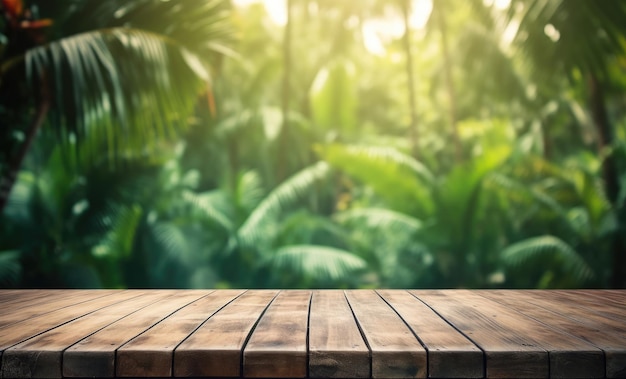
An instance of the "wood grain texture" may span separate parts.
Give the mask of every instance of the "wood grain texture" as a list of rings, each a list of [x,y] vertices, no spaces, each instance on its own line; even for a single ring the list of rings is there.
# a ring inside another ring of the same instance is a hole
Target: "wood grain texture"
[[[626,301],[621,303],[607,298],[597,297],[592,295],[594,291],[577,291],[571,293],[567,291],[551,291],[543,296],[535,296],[535,298],[556,302],[559,309],[562,309],[565,313],[569,313],[574,305],[580,310],[573,315],[581,314],[587,317],[592,316],[599,322],[605,324],[610,323],[613,329],[617,331],[626,332],[626,323],[623,322],[626,318]],[[604,318],[613,319],[609,321]],[[612,305],[607,308],[607,304]],[[541,295],[536,292],[535,295]]]
[[[63,377],[90,377],[109,378],[115,376],[115,352],[122,345],[179,309],[194,301],[210,293],[212,291],[166,291],[161,299],[101,329],[97,332],[83,339],[63,352]]]
[[[214,292],[186,306],[160,322],[145,332],[129,341],[117,350],[116,361],[116,375],[122,377],[167,377],[172,376],[173,356],[174,349],[197,328],[217,311],[241,294],[244,290],[223,290]]]
[[[353,314],[342,291],[334,290],[325,290],[323,291],[315,291],[312,296],[309,325],[309,377],[314,378],[369,378],[371,369],[369,350],[360,332]]]
[[[604,376],[604,364],[602,351],[592,345],[569,334],[561,332],[494,301],[467,290],[459,290],[454,292],[434,291],[416,291],[415,294],[475,342],[486,352],[486,377],[545,377],[549,376],[563,378],[596,378]]]
[[[460,290],[422,291],[409,290],[315,290],[252,290],[0,290],[0,376],[4,378],[41,377],[56,378],[63,377],[243,377],[382,378],[405,377],[489,377],[626,378],[626,290]]]
[[[0,315],[7,315],[25,307],[31,307],[58,297],[66,295],[64,291],[56,290],[2,290],[0,297],[0,303],[2,304],[2,308],[0,308]],[[80,290],[69,290],[67,295],[71,296],[74,292],[84,292]]]
[[[252,334],[244,350],[243,373],[245,377],[266,378],[270,377],[277,378],[303,378],[307,376],[307,333],[308,319],[311,291],[292,290],[279,293],[262,317]]]
[[[143,307],[163,297],[163,292],[140,293],[135,296],[97,310],[88,317],[81,317],[53,329],[14,346],[6,350],[3,355],[2,377],[19,378],[62,378],[62,355],[64,350],[83,338]]]
[[[346,297],[370,348],[372,360],[372,378],[419,378],[426,377],[427,371],[427,355],[425,350],[409,328],[390,306],[375,292],[371,290],[352,290],[346,292]]]
[[[202,376],[215,377],[241,377],[242,354],[244,343],[263,312],[278,293],[276,290],[255,290],[248,291],[220,310],[185,340],[174,352],[174,377],[198,377]]]
[[[428,377],[433,378],[482,378],[484,372],[482,351],[468,339],[454,328],[422,302],[406,291],[380,290],[378,292],[396,311],[404,320],[426,347],[428,355]]]
[[[35,317],[49,313],[62,308],[98,298],[98,297],[107,296],[116,293],[112,291],[87,291],[71,290],[66,292],[62,292],[58,291],[38,291],[29,296],[25,299],[20,299],[23,301],[22,306],[16,307],[11,303],[6,304],[6,308],[0,316],[0,328]]]
[[[0,352],[27,339],[47,331],[53,328],[115,303],[126,300],[139,295],[139,293],[131,291],[119,291],[114,296],[96,297],[92,300],[60,309],[46,314],[31,318],[25,320],[5,327],[0,328]]]
[[[548,325],[554,329],[558,329],[589,342],[604,351],[607,378],[617,378],[626,377],[626,333],[621,333],[605,328],[603,323],[593,319],[589,320],[583,317],[586,312],[578,313],[573,319],[555,311],[559,307],[554,303],[548,309],[541,306],[529,306],[529,301],[534,299],[530,293],[523,293],[517,292],[513,295],[510,291],[476,291],[480,295],[495,300],[523,314]]]

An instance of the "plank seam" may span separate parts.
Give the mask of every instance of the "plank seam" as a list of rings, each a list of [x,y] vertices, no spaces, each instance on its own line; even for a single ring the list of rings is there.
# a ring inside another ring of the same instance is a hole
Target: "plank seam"
[[[200,300],[214,292],[214,289],[206,294],[176,309],[170,313],[163,317],[158,321],[149,327],[138,334],[132,337],[123,343],[118,346],[114,351],[114,362],[113,369],[114,377],[117,377],[117,367],[118,363],[117,356],[118,350],[132,340],[143,334],[157,325],[175,313],[186,307],[192,303]],[[153,303],[148,305],[155,304]]]
[[[445,322],[475,345],[482,353],[483,361],[483,378],[487,378],[487,370],[486,353],[482,347],[475,341],[463,332],[439,313],[439,312],[423,300],[418,297],[417,295],[410,291],[408,291],[412,296],[429,308]]]
[[[307,321],[306,346],[306,378],[310,378],[310,348],[309,344],[310,336],[310,328],[311,306],[314,293],[312,290],[310,296],[309,300],[307,316]]]
[[[87,299],[74,303],[64,306],[42,313],[31,316],[21,320],[6,324],[2,325],[0,329],[15,325],[15,324],[19,323],[35,318],[40,317],[53,312],[59,311],[63,309],[81,304],[90,301],[113,295],[115,293],[111,293],[107,294],[102,294],[96,297]],[[16,308],[19,310],[23,310],[21,309],[26,308],[30,305],[26,303],[24,307]],[[43,303],[45,303],[45,295],[42,300]]]
[[[531,319],[558,333],[566,334],[574,338],[578,339],[595,347],[602,352],[604,367],[604,376],[607,377],[607,362],[606,353],[604,349],[593,342],[572,334],[566,330],[544,322],[540,319],[511,307],[497,298],[492,298],[476,292],[477,295],[501,305],[512,311],[517,313],[524,317]],[[582,328],[585,324],[577,320],[571,318],[566,315],[550,309],[546,307],[527,300],[525,304],[531,304],[536,307],[542,308],[549,312],[561,317],[565,318],[571,321],[572,323],[581,325]],[[552,351],[544,348],[548,354],[548,372],[550,378],[551,376],[551,355]]]
[[[238,298],[249,291],[245,290],[227,302],[222,306],[217,309],[212,313],[203,321],[198,325],[184,338],[177,344],[172,349],[172,355],[170,371],[170,376],[174,376],[176,349],[201,327],[212,317],[221,310]],[[205,297],[210,295],[216,291],[212,291],[211,293],[206,295]],[[201,298],[195,301],[203,299]]]
[[[365,344],[368,349],[369,371],[369,378],[373,378],[372,357],[373,353],[370,345],[368,341],[356,315],[348,298],[345,289],[344,292],[344,297],[352,314],[357,326],[360,333]]]
[[[152,302],[145,305],[109,323],[86,335],[76,342],[68,346],[61,350],[60,358],[61,374],[64,370],[64,354],[68,349],[84,340],[85,339],[114,324],[147,307],[161,300],[163,300],[173,296],[173,294],[165,296],[161,299],[157,298]],[[113,304],[114,305],[122,304],[127,301],[130,301],[136,298],[147,294],[145,291],[136,297],[117,303]],[[115,359],[114,361],[114,369],[115,367]]]
[[[379,293],[379,290],[375,290],[375,293],[393,310],[407,327],[422,346],[426,352],[426,378],[430,378],[430,354],[429,350],[422,340],[419,337],[416,333],[396,309]],[[406,292],[410,294],[407,290]]]
[[[0,355],[1,357],[3,352],[31,339],[32,339],[42,334],[46,333],[78,319],[89,315],[105,308],[112,305],[119,304],[115,303],[109,305],[103,306],[92,311],[81,315],[61,323],[55,326],[35,334],[16,343],[6,347],[4,350],[0,350]],[[137,295],[126,300],[131,300],[141,295]],[[32,319],[27,319],[30,320]]]
[[[283,290],[279,290],[269,302],[260,314],[258,318],[252,326],[242,345],[240,357],[240,377],[244,378],[244,357],[245,349],[248,343],[251,338],[253,333],[261,320],[273,302]]]

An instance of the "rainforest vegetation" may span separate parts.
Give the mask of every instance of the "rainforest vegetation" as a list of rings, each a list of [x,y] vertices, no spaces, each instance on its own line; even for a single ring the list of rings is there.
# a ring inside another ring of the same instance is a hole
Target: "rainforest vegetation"
[[[0,288],[272,288],[625,288],[626,277],[626,1],[573,0],[83,0],[1,0],[0,39]]]

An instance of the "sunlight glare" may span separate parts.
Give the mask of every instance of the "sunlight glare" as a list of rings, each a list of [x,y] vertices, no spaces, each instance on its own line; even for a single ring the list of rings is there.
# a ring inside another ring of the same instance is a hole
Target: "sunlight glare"
[[[368,19],[363,22],[362,32],[366,49],[372,54],[381,56],[386,54],[385,43],[393,39],[401,38],[404,33],[404,27],[401,14],[398,12],[387,12],[383,18],[373,19]],[[432,11],[432,0],[413,0],[411,6],[411,12],[409,16],[409,24],[411,28],[418,29],[424,29]]]
[[[404,26],[400,12],[395,12],[387,12],[382,18],[372,19],[368,19],[363,22],[362,33],[366,49],[371,53],[377,55],[386,55],[385,43],[389,42],[390,40],[400,38],[404,32]],[[259,3],[263,4],[272,22],[280,26],[284,26],[287,21],[286,0],[233,0],[234,5],[240,7],[245,7],[252,4]],[[412,0],[411,5],[411,12],[409,16],[409,24],[411,28],[420,29],[424,28],[429,18],[432,11],[432,0]],[[496,0],[501,2],[504,0]]]
[[[257,3],[262,3],[266,10],[271,20],[276,24],[280,26],[286,25],[287,19],[286,0],[233,0],[233,4],[238,7],[245,7]]]

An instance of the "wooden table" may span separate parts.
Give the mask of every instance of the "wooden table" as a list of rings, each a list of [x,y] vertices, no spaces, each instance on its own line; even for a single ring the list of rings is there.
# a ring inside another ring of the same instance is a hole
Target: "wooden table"
[[[626,377],[626,290],[544,291],[426,290],[247,290],[0,290],[0,333],[1,373],[3,378],[120,377],[166,377],[405,378],[422,377],[445,378],[516,377],[611,378]]]

